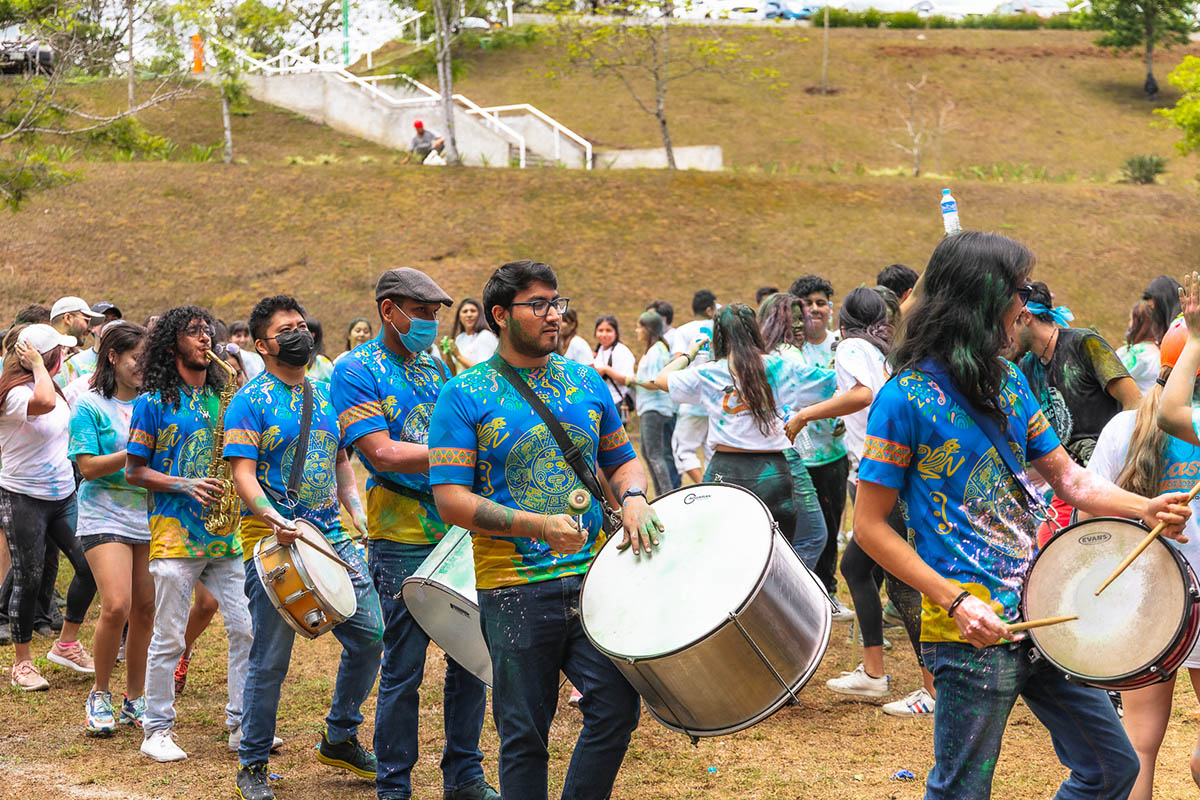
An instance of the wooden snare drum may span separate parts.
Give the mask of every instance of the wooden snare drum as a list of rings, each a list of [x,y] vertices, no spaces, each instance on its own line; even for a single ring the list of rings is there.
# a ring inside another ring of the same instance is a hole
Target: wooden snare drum
[[[306,521],[297,519],[294,523],[306,544],[279,545],[274,534],[261,538],[255,545],[253,559],[258,575],[273,605],[287,623],[301,635],[312,640],[357,613],[357,603],[353,584],[348,571],[335,561],[309,549],[310,544],[336,558],[335,551],[319,529]]]

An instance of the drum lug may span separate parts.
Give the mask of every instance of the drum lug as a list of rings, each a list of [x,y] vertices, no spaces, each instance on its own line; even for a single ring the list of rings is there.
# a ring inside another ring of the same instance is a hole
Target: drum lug
[[[304,619],[305,623],[314,629],[319,627],[326,619],[325,615],[320,609],[312,609],[305,614]]]
[[[1200,588],[1193,584],[1188,591],[1194,603],[1200,601]]]
[[[266,575],[266,579],[271,582],[276,582],[282,579],[284,575],[288,572],[290,565],[285,563],[278,566],[270,570]]]

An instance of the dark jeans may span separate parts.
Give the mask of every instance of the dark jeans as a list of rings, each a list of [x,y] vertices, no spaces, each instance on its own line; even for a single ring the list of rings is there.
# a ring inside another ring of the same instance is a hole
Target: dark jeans
[[[924,662],[933,674],[937,698],[934,732],[935,765],[926,778],[926,800],[986,800],[991,797],[991,785],[1005,727],[1016,698],[1020,696],[1050,734],[1058,759],[1071,771],[1054,796],[1060,800],[1125,800],[1139,773],[1139,760],[1105,691],[1070,682],[1045,660],[1031,661],[1032,641],[978,648],[962,643],[922,643]]]
[[[671,436],[674,418],[652,411],[648,411],[639,415],[642,452],[648,466],[656,495],[661,495],[676,487],[670,472],[674,467],[671,445]]]
[[[567,577],[478,592],[482,629],[493,663],[493,712],[501,743],[499,769],[501,796],[515,800],[547,800],[548,734],[557,706],[560,669],[582,694],[579,706],[584,722],[572,754],[561,797],[565,800],[602,800],[608,798],[640,715],[640,698],[610,660],[586,639],[579,616],[579,594],[583,576]]]
[[[835,461],[814,467],[807,467],[826,524],[827,540],[813,571],[831,596],[836,592],[838,583],[836,575],[838,550],[838,538],[846,503],[846,487],[849,471],[849,457],[843,457]]]
[[[682,480],[675,463],[671,444],[676,426],[677,416],[673,415],[668,418],[665,428],[664,433],[667,443],[667,452],[668,456],[667,461],[668,473],[670,477],[670,488],[675,489],[680,488],[682,484]]]
[[[59,557],[57,547],[47,540],[47,549],[41,584],[38,590],[37,605],[34,621],[36,627],[39,623],[52,624],[52,612],[51,607],[54,601],[54,594],[58,572]],[[9,624],[8,610],[12,591],[13,575],[11,569],[0,586],[0,624]]]
[[[65,554],[76,571],[68,592],[64,620],[71,623],[82,623],[97,590],[91,571],[75,534],[77,509],[75,493],[61,500],[46,501],[0,488],[0,525],[5,529],[12,562],[13,586],[9,602],[9,616],[13,642],[21,645],[30,641],[44,575],[48,570],[57,569],[57,555],[48,558],[48,544],[52,544]]]
[[[419,693],[430,639],[412,617],[399,593],[404,580],[415,572],[433,549],[434,545],[411,545],[380,539],[369,542],[370,573],[378,592],[384,620],[384,646],[377,701],[374,749],[378,761],[376,785],[378,797],[408,798],[412,794],[411,771],[418,758]],[[440,763],[445,791],[464,788],[484,779],[479,741],[486,705],[486,685],[447,655],[443,700],[443,721],[445,742]]]
[[[779,453],[734,453],[717,451],[708,465],[704,480],[711,481],[719,477],[724,482],[740,486],[752,492],[766,505],[783,536],[790,541],[794,550],[809,570],[815,566],[827,538],[824,519],[811,480],[798,455],[793,449]]]

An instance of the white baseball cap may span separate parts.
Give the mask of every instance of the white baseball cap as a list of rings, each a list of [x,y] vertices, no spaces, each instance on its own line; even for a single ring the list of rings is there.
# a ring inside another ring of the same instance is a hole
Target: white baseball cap
[[[17,343],[27,343],[40,353],[46,353],[58,346],[72,347],[77,343],[75,337],[61,334],[51,326],[47,324],[32,324],[21,331],[18,337]]]
[[[96,319],[103,318],[105,314],[94,312],[91,308],[82,298],[74,296],[67,296],[61,298],[55,302],[51,310],[51,319],[54,319],[66,313],[73,312],[81,313],[91,318]]]

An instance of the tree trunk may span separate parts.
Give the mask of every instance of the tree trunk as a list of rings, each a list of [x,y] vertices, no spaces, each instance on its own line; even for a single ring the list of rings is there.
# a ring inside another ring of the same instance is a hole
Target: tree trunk
[[[1155,41],[1155,21],[1151,13],[1147,13],[1145,20],[1145,40],[1146,44],[1145,57],[1145,66],[1146,76],[1144,84],[1144,90],[1149,101],[1157,98],[1158,86],[1153,74],[1153,61]]]
[[[668,168],[672,170],[677,169],[665,111],[667,95],[668,45],[668,23],[664,20],[661,27],[661,36],[654,51],[655,55],[654,73],[656,102],[655,115],[660,127],[660,131],[664,146]]]
[[[224,133],[223,160],[227,164],[233,164],[233,146],[231,126],[230,103],[228,97],[222,88],[221,102]]]
[[[921,163],[921,153],[919,144],[914,144],[912,152],[913,156],[913,177],[920,177]]]
[[[434,0],[433,9],[435,17],[436,51],[437,69],[443,116],[444,134],[444,157],[448,165],[460,165],[461,161],[457,148],[454,126],[454,110],[451,44],[452,40],[451,24],[452,12],[447,5],[454,0]]]
[[[128,57],[129,61],[128,70],[128,104],[131,111],[136,105],[135,92],[136,86],[135,81],[136,77],[135,72],[134,49],[134,0],[127,0],[128,49]]]
[[[827,3],[824,7],[824,31],[822,56],[821,89],[823,94],[827,94],[831,91],[828,79],[829,45],[829,7]]]

